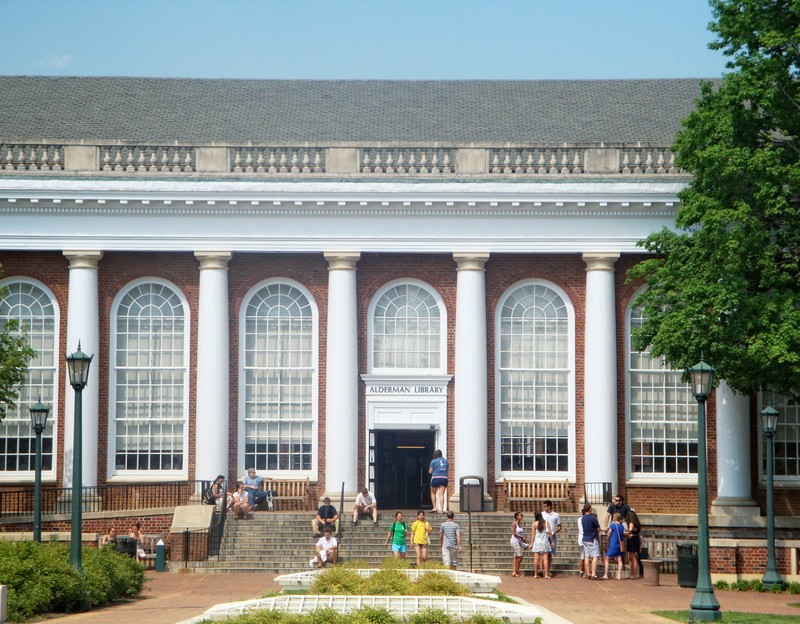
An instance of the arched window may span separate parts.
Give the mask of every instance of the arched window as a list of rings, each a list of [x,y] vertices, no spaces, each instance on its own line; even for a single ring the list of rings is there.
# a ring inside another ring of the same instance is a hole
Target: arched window
[[[539,282],[530,282],[513,288],[500,300],[497,316],[497,408],[499,447],[499,468],[501,472],[574,473],[574,381],[572,311],[565,296],[550,285]]]
[[[10,279],[0,282],[0,324],[4,325],[8,320],[16,320],[36,355],[29,365],[28,379],[20,389],[20,394],[15,407],[9,409],[0,424],[0,478],[19,479],[23,472],[32,475],[35,468],[35,435],[31,427],[29,408],[39,400],[50,406],[50,413],[42,438],[42,467],[45,478],[54,477],[55,431],[58,422],[57,401],[57,380],[58,310],[53,294],[42,284],[32,280]]]
[[[174,285],[158,280],[140,280],[119,294],[112,309],[111,412],[112,416],[110,449],[115,474],[176,471],[186,472],[186,426],[188,410],[188,306]]]
[[[629,308],[626,336],[628,346],[627,381],[628,405],[628,452],[630,477],[634,479],[638,477],[656,479],[694,478],[697,472],[697,423],[696,416],[697,404],[691,393],[689,385],[682,380],[682,372],[669,369],[661,358],[651,357],[649,351],[638,352],[633,349],[631,339],[632,332],[641,325],[644,319],[643,310],[637,307]]]
[[[371,368],[373,372],[378,371],[428,372],[432,371],[445,372],[445,358],[443,337],[445,316],[441,299],[425,283],[404,281],[390,285],[377,295],[371,307]]]
[[[779,417],[774,437],[774,453],[773,457],[775,482],[798,484],[800,477],[800,407],[796,401],[770,390],[761,394],[759,412],[769,404],[779,412]],[[766,447],[767,439],[763,432],[763,427],[759,416],[758,429],[761,442],[759,455],[760,479],[766,480],[767,471],[766,462]]]
[[[299,285],[282,281],[274,281],[259,286],[246,297],[241,311],[242,343],[241,353],[243,358],[240,391],[243,443],[244,453],[242,469],[251,467],[268,472],[312,472],[315,468],[314,454],[317,411],[316,389],[317,335],[316,308],[311,298]]]

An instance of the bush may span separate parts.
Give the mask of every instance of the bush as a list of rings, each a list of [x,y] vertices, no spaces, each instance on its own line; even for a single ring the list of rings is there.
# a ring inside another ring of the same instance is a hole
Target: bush
[[[411,624],[452,624],[453,622],[452,617],[442,610],[430,608],[421,610],[417,613],[411,616],[410,620]]]
[[[402,571],[390,569],[384,569],[377,571],[365,580],[364,594],[369,595],[408,595],[411,593],[412,583]]]
[[[392,557],[387,557],[381,561],[380,568],[383,569],[411,569],[411,564],[409,560]]]
[[[33,542],[0,542],[0,583],[8,586],[8,621],[20,622],[39,614],[52,612],[67,613],[82,610],[92,605],[96,606],[140,593],[144,582],[144,567],[129,558],[118,554],[109,549],[83,549],[84,578],[69,564],[69,550],[67,545],[53,542],[41,544]]]
[[[310,589],[310,593],[314,594],[335,595],[357,595],[364,594],[365,581],[355,572],[346,568],[337,566],[326,570],[315,579]]]
[[[347,624],[397,624],[397,619],[387,610],[383,608],[374,608],[365,606],[353,612],[350,616]]]
[[[795,595],[796,594],[800,594],[800,583],[796,582],[790,582],[786,584],[787,591],[791,594]]]
[[[464,587],[445,574],[437,572],[430,572],[421,575],[417,581],[412,584],[412,594],[417,595],[464,596],[469,595],[469,591]]]
[[[497,617],[481,614],[477,614],[468,620],[468,624],[503,624],[503,620]]]

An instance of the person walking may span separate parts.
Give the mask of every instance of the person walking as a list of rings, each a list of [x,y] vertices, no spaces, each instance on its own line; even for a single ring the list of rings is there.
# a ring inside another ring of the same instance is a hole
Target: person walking
[[[510,544],[514,555],[512,573],[512,577],[522,577],[521,569],[520,570],[524,552],[530,545],[525,541],[524,530],[522,523],[524,516],[522,512],[515,512],[513,521],[511,527],[511,531]]]
[[[448,511],[446,515],[447,519],[440,527],[439,535],[442,552],[442,560],[443,564],[452,570],[456,570],[458,565],[458,553],[462,551],[462,540],[460,527],[454,520],[454,512]]]
[[[417,520],[411,525],[412,543],[414,544],[416,555],[416,565],[418,569],[427,561],[429,536],[432,530],[430,523],[426,521],[424,511],[419,510],[417,514]]]
[[[384,546],[388,546],[390,539],[392,543],[392,551],[395,558],[405,559],[407,551],[406,539],[406,535],[409,531],[408,525],[403,522],[403,513],[398,511],[395,516],[395,520],[390,527],[385,542]]]
[[[437,449],[434,453],[428,471],[431,476],[430,485],[430,490],[432,506],[432,513],[444,513],[447,504],[446,497],[446,492],[448,484],[448,475],[449,463],[447,459],[443,457],[442,451]]]
[[[599,537],[600,525],[597,519],[592,512],[592,504],[586,503],[583,507],[581,520],[583,533],[583,539],[585,562],[585,578],[593,579],[597,579],[597,563],[600,552]],[[591,568],[588,566],[591,558]]]

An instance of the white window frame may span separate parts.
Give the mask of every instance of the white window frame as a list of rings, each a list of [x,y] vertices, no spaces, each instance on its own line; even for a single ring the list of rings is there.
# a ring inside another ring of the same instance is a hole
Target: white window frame
[[[286,278],[272,278],[260,282],[251,288],[243,298],[239,311],[239,357],[238,370],[239,374],[238,395],[238,434],[237,475],[242,475],[249,466],[245,466],[245,455],[246,441],[245,436],[246,388],[245,360],[246,356],[246,312],[253,296],[263,288],[273,285],[286,285],[297,289],[307,300],[311,309],[312,327],[312,343],[311,414],[312,422],[311,427],[312,457],[310,470],[260,470],[260,474],[270,476],[279,476],[283,478],[309,478],[313,481],[317,480],[319,449],[318,439],[319,435],[319,315],[317,303],[308,288],[294,280]]]
[[[547,280],[539,279],[530,279],[517,282],[509,287],[498,300],[494,316],[495,356],[494,378],[495,388],[495,473],[498,478],[530,478],[534,476],[538,479],[562,479],[567,478],[574,482],[576,475],[576,431],[575,422],[576,418],[575,373],[575,316],[574,307],[571,300],[565,291],[557,285]],[[568,471],[535,471],[501,470],[502,410],[501,359],[501,342],[502,312],[506,302],[512,294],[519,289],[528,286],[542,286],[551,290],[561,298],[567,313],[567,391],[568,400],[566,425],[568,430]]]
[[[60,421],[59,404],[58,400],[60,376],[59,365],[61,361],[60,346],[60,310],[57,299],[51,290],[44,284],[38,280],[22,276],[13,276],[0,280],[0,291],[13,284],[28,284],[41,290],[49,299],[53,309],[53,363],[53,373],[52,396],[41,396],[41,401],[50,407],[47,424],[47,429],[52,437],[52,469],[42,471],[42,482],[55,483],[57,476],[59,446],[58,445]],[[0,483],[22,483],[33,482],[35,478],[35,469],[24,471],[0,471]],[[25,384],[20,390],[20,399],[16,402],[20,413],[20,420],[25,420],[30,427],[29,407],[39,401],[39,396],[30,396],[28,401],[23,400],[25,393]],[[38,357],[30,362],[30,368],[35,368]],[[31,438],[35,439],[35,435],[31,427]]]
[[[370,302],[368,310],[367,337],[367,369],[370,374],[396,376],[443,375],[447,373],[447,311],[442,298],[438,291],[431,285],[421,280],[408,278],[404,278],[391,281],[383,285],[375,294]],[[439,365],[435,367],[419,368],[402,368],[376,367],[374,361],[374,346],[375,336],[374,315],[378,303],[385,294],[390,290],[397,287],[406,286],[416,286],[424,290],[432,297],[438,308],[439,314]]]
[[[162,481],[188,478],[190,457],[189,438],[189,406],[191,334],[191,312],[186,298],[183,292],[176,284],[158,277],[143,277],[127,283],[115,296],[110,309],[109,335],[108,420],[107,456],[107,479],[112,482],[147,481]],[[184,370],[183,395],[183,469],[167,470],[142,470],[116,469],[116,403],[117,387],[116,374],[117,334],[116,323],[120,305],[123,299],[132,289],[145,284],[155,284],[171,289],[181,302],[184,312],[184,348],[182,365]]]
[[[760,413],[769,404],[779,412],[778,427],[774,439],[775,443],[778,443],[778,434],[787,427],[785,403],[787,399],[778,393],[772,391],[760,392],[758,398],[759,413],[757,418],[758,440],[758,476],[760,484],[766,485],[767,476],[765,468],[766,458],[766,437],[763,431],[763,425]],[[776,471],[773,476],[773,482],[777,487],[788,488],[800,488],[800,475],[778,475]],[[800,438],[800,403],[795,409],[797,421],[792,423],[797,429],[795,434]],[[800,440],[797,443],[800,448]]]
[[[644,484],[649,485],[696,486],[698,477],[697,473],[649,473],[633,473],[632,456],[632,403],[631,380],[632,328],[631,324],[632,312],[636,307],[635,302],[640,293],[644,291],[646,287],[641,287],[631,298],[626,309],[624,330],[625,334],[625,432],[626,474],[626,482],[630,485]],[[690,418],[696,413],[697,407],[695,399],[689,394],[690,400],[687,404]],[[671,371],[676,375],[681,375],[683,371]],[[691,422],[697,425],[696,417]],[[690,393],[688,383],[685,390]]]

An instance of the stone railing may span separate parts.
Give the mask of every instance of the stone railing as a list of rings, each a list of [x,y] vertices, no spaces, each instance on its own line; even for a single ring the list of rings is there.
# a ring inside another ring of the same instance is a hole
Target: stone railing
[[[684,173],[675,165],[676,154],[667,146],[643,144],[610,146],[605,145],[469,147],[369,146],[354,147],[328,146],[214,146],[111,144],[52,144],[0,143],[0,174],[22,171],[104,173],[112,175],[141,175],[210,174],[254,177],[315,175],[338,175],[371,177],[390,176],[484,176],[488,177],[610,175],[627,176],[680,175]]]

